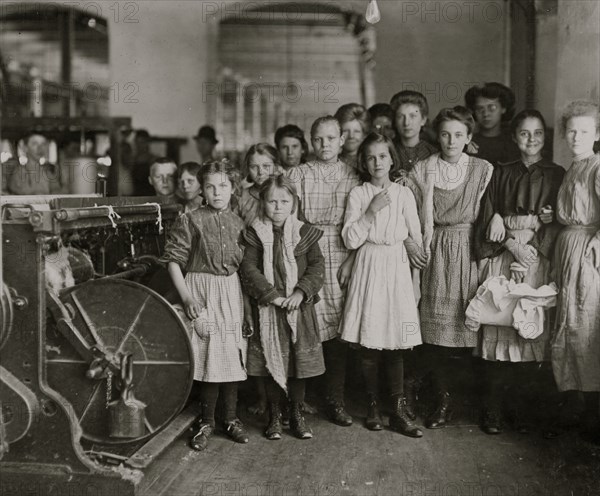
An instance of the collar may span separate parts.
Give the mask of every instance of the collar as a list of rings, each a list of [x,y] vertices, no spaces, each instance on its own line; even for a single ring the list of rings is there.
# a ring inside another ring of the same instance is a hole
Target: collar
[[[333,162],[329,163],[323,162],[317,159],[313,160],[314,161],[307,162],[307,164],[310,168],[314,168],[318,166],[323,167],[338,166],[341,162],[339,155],[338,158],[336,162]]]
[[[450,166],[467,166],[470,158],[467,154],[463,152],[460,157],[458,161],[456,163],[452,163],[447,161],[443,159],[441,153],[438,154],[439,158],[438,159],[442,164]]]
[[[217,215],[221,215],[219,214],[225,213],[230,211],[230,207],[228,204],[225,208],[221,209],[216,209],[207,204],[204,208],[211,213]]]

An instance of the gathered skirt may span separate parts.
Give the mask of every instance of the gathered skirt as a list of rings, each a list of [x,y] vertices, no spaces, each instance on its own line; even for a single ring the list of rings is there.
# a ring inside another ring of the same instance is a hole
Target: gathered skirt
[[[555,264],[558,284],[560,290],[557,303],[556,330],[551,343],[551,360],[556,383],[560,391],[575,390],[589,392],[600,392],[600,271],[594,267],[591,256],[585,258],[585,251],[588,243],[598,230],[600,226],[566,226],[559,235],[556,243]]]
[[[340,330],[341,338],[345,341],[359,344],[363,347],[382,350],[409,349],[422,343],[419,317],[413,289],[410,267],[402,244],[393,246],[365,243],[358,251],[348,289]]]
[[[247,340],[242,337],[243,309],[243,301],[240,281],[237,272],[227,277],[205,273],[188,272],[184,280],[193,299],[206,304],[206,312],[202,312],[202,317],[193,323],[183,316],[190,331],[192,347],[194,354],[194,379],[203,382],[234,382],[246,380],[247,376],[246,370]],[[201,328],[200,334],[196,331]]]
[[[540,362],[549,360],[550,356],[549,344],[552,324],[551,316],[554,311],[545,311],[544,332],[535,339],[526,339],[520,336],[517,330],[512,327],[485,325],[480,329],[480,337],[477,354],[486,360],[496,361],[523,362]],[[527,216],[509,216],[505,218],[505,223],[507,234],[512,235],[518,243],[526,244],[533,238],[539,223],[536,215]],[[506,250],[497,257],[483,261],[481,269],[481,282],[490,277],[503,275],[510,280],[510,265],[515,261],[513,255]],[[523,281],[535,289],[550,282],[550,261],[540,254],[537,261],[530,266]]]
[[[421,330],[424,343],[447,347],[477,347],[478,334],[465,326],[465,311],[470,300],[475,296],[478,286],[478,269],[472,253],[472,224],[460,224],[448,226],[435,226],[431,244],[431,258],[421,275]]]

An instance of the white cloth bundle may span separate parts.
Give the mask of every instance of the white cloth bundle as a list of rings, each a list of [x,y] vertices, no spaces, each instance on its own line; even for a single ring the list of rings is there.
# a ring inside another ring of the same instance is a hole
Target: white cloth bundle
[[[517,330],[520,336],[526,339],[535,339],[544,332],[544,309],[556,306],[557,287],[554,282],[534,290],[529,284],[523,283],[518,284],[504,276],[489,277],[479,288],[475,296],[470,302],[465,312],[466,316],[465,325],[476,332],[482,324],[511,327]]]

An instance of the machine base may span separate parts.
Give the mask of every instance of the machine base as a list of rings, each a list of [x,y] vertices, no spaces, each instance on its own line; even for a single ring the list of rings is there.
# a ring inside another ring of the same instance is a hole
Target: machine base
[[[2,463],[0,469],[1,473],[0,482],[0,496],[93,496],[140,496],[138,491],[143,475],[140,471],[119,467],[105,469],[95,473],[73,473],[66,467],[63,471],[54,466],[39,464],[9,463]]]

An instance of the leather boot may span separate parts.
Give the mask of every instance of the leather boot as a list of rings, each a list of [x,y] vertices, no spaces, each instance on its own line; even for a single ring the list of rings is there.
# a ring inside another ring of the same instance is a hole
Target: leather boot
[[[423,436],[422,431],[411,421],[406,412],[406,398],[402,395],[395,395],[392,397],[393,405],[393,412],[390,418],[389,424],[391,429],[404,435],[410,437],[418,438]]]
[[[337,425],[346,427],[352,425],[353,420],[351,416],[346,412],[343,402],[337,401],[329,402],[326,408],[327,414],[330,420]]]
[[[500,412],[498,408],[492,407],[494,408],[488,408],[484,410],[483,415],[481,427],[484,432],[489,435],[496,435],[502,433],[501,418]]]
[[[312,430],[307,426],[304,418],[301,412],[301,403],[293,402],[290,405],[290,428],[295,437],[299,439],[309,439],[313,437]]]
[[[281,439],[282,435],[282,414],[279,403],[269,403],[269,410],[270,418],[269,423],[265,431],[265,435],[267,439],[272,440],[277,440]]]
[[[366,420],[365,424],[368,429],[374,431],[379,431],[383,429],[383,422],[380,413],[376,396],[372,395],[368,395],[368,408]]]
[[[426,419],[425,426],[429,429],[437,429],[445,427],[449,418],[450,412],[450,395],[447,391],[443,391],[439,393],[437,406],[434,412]]]

